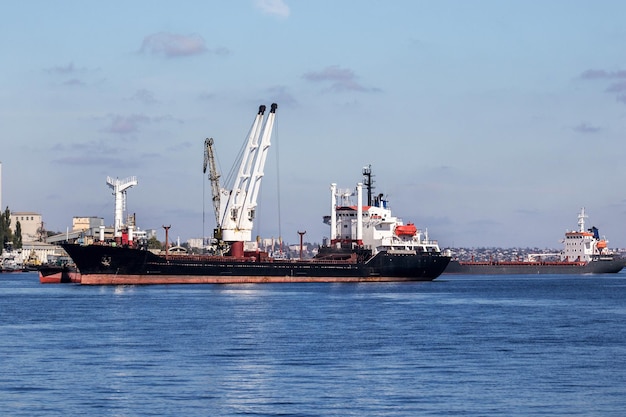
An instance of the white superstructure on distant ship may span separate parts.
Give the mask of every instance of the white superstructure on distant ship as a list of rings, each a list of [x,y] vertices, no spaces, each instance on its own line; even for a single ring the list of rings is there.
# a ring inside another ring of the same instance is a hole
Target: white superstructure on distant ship
[[[578,221],[579,231],[566,231],[565,238],[560,242],[565,245],[561,255],[561,261],[579,261],[588,262],[601,257],[611,258],[615,255],[608,249],[608,240],[600,237],[596,226],[585,231],[585,219],[589,216],[586,216],[584,206],[578,216]]]

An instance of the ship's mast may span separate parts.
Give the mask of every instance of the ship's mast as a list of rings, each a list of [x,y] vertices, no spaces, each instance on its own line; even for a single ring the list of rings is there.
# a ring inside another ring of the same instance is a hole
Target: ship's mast
[[[359,246],[363,246],[363,215],[362,192],[362,183],[357,183],[357,228],[356,241]]]
[[[330,229],[330,242],[334,245],[337,238],[337,216],[336,212],[337,202],[337,184],[332,182],[330,189],[331,193],[330,204],[331,202]]]
[[[585,218],[589,217],[585,214],[585,211],[584,206],[581,210],[580,214],[578,216],[578,220],[579,232],[585,232]]]
[[[368,206],[372,206],[372,192],[374,188],[373,185],[373,176],[371,170],[371,165],[367,165],[369,166],[363,168],[363,177],[364,175],[363,185],[365,185],[367,189],[367,202]]]

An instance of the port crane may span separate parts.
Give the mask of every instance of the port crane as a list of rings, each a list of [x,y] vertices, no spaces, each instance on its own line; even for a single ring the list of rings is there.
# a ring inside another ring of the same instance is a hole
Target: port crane
[[[270,107],[270,113],[265,117],[266,105],[260,106],[248,135],[237,173],[233,183],[232,187],[224,188],[220,186],[220,176],[216,168],[213,146],[214,142],[212,138],[205,140],[204,163],[203,173],[209,169],[209,180],[211,181],[212,197],[216,221],[216,227],[214,234],[219,246],[226,242],[230,247],[230,256],[243,257],[243,243],[251,241],[252,235],[253,221],[256,215],[257,201],[267,155],[271,142],[271,135],[273,129],[277,104],[273,103]]]
[[[213,146],[214,142],[213,138],[207,138],[205,141],[205,149],[204,158],[203,173],[206,173],[208,167],[209,169],[209,178],[211,185],[213,207],[217,226],[220,222],[219,214],[220,212],[220,182],[219,184],[220,175],[217,170],[215,160],[215,156]]]
[[[137,178],[134,176],[122,180],[108,176],[106,182],[109,187],[113,190],[113,194],[115,198],[114,234],[114,238],[119,238],[122,236],[123,220],[123,213],[126,206],[126,194],[128,189],[138,184]]]

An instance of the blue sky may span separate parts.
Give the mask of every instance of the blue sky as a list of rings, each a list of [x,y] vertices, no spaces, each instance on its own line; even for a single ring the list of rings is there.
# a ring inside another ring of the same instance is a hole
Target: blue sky
[[[0,40],[3,59],[0,68],[0,125],[2,129],[2,205],[14,211],[41,212],[47,230],[65,231],[74,216],[99,216],[113,224],[114,202],[105,178],[137,176],[139,185],[128,191],[127,209],[145,230],[170,225],[170,236],[183,240],[210,234],[213,218],[209,184],[202,172],[204,138],[213,136],[222,173],[230,171],[260,104],[278,103],[274,141],[268,158],[255,234],[299,242],[297,231],[307,230],[305,240],[318,242],[329,233],[321,218],[328,213],[330,182],[349,189],[361,179],[361,168],[371,163],[378,191],[387,194],[395,214],[427,230],[443,246],[524,246],[557,247],[565,230],[575,228],[580,207],[586,207],[589,227],[595,225],[614,247],[626,247],[626,144],[626,44],[626,3],[619,1],[369,1],[314,1],[294,0],[88,2],[84,1],[4,1]]]

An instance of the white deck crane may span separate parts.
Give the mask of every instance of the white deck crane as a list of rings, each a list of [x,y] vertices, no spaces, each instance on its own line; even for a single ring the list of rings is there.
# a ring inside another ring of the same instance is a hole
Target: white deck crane
[[[270,145],[277,104],[272,103],[269,114],[264,120],[265,105],[260,106],[250,131],[237,173],[232,188],[228,189],[219,187],[219,179],[213,158],[212,140],[205,141],[205,171],[208,163],[210,169],[214,208],[216,212],[216,239],[230,244],[232,256],[243,256],[243,243],[252,239],[253,222],[256,212],[258,193],[264,173],[265,162]],[[215,196],[219,188],[219,194]]]
[[[115,198],[114,234],[115,238],[121,237],[123,224],[123,214],[126,204],[126,190],[138,184],[137,178],[134,176],[122,180],[108,176],[107,179],[107,185],[113,189],[113,194]]]

